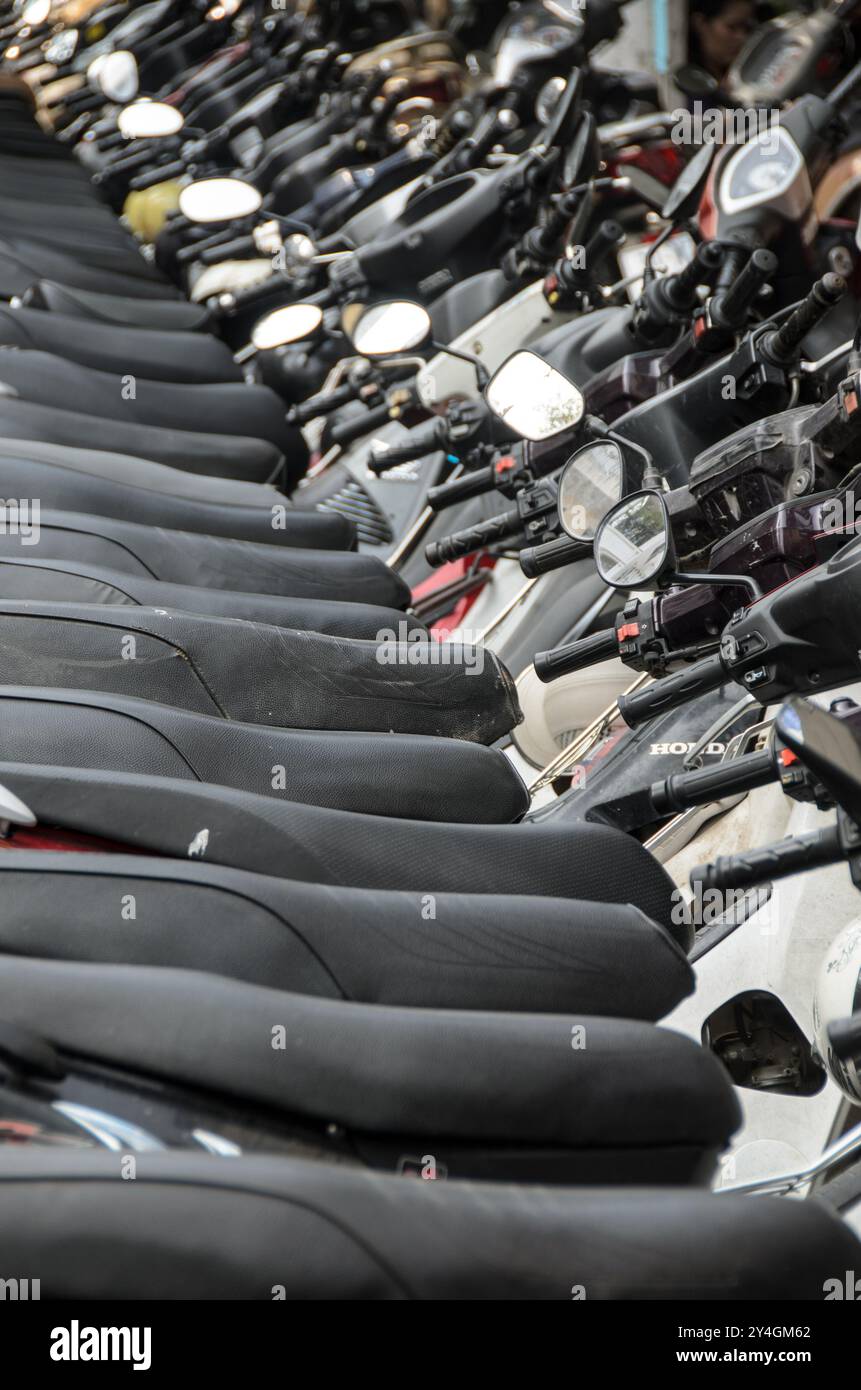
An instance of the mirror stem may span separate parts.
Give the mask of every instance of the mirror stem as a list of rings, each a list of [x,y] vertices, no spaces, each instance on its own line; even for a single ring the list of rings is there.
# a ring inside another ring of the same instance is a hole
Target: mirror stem
[[[490,374],[484,363],[474,355],[431,340],[429,346],[436,352],[457,358],[473,366],[475,370],[479,389],[484,390],[490,381]]]
[[[645,448],[617,433],[598,417],[590,415],[584,419],[584,428],[587,434],[597,438],[610,440],[618,445],[624,454],[625,450],[629,449],[638,454],[645,461],[641,485],[642,490],[663,490],[665,486],[665,479],[655,466],[652,455]]]
[[[679,572],[671,573],[667,578],[669,583],[673,584],[677,583],[686,585],[702,583],[707,583],[713,586],[724,584],[728,586],[737,586],[746,589],[753,601],[762,597],[762,592],[757,582],[750,576],[742,575],[722,574],[718,572]]]

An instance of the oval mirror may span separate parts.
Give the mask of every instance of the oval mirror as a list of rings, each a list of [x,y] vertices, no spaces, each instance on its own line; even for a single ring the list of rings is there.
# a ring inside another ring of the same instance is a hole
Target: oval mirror
[[[583,417],[584,399],[579,389],[563,375],[536,354],[528,351],[521,351],[512,355],[496,372],[486,389],[486,399],[493,412],[516,433],[526,440],[538,442],[551,438],[577,425]]]
[[[24,8],[22,15],[22,22],[29,26],[38,26],[46,22],[51,12],[52,6],[52,0],[31,0]]]
[[[672,74],[674,83],[685,96],[695,99],[713,95],[718,91],[719,87],[717,79],[700,65],[690,63],[679,66]]]
[[[191,221],[204,224],[231,220],[248,216],[258,211],[263,201],[260,192],[252,185],[242,180],[224,177],[200,180],[187,185],[181,192],[179,200],[180,211]]]
[[[47,62],[59,67],[71,61],[74,56],[78,46],[80,36],[78,28],[70,28],[57,35],[45,46],[44,55]]]
[[[611,510],[598,525],[594,543],[595,563],[600,578],[611,587],[632,588],[647,586],[667,570],[672,563],[672,538],[666,506],[660,492],[645,491],[630,496]]]
[[[177,134],[184,127],[184,117],[180,111],[166,103],[142,100],[122,109],[118,117],[118,127],[123,136],[128,139],[163,138]]]
[[[323,313],[318,305],[308,304],[298,304],[282,307],[264,316],[254,327],[251,337],[252,346],[260,352],[291,344],[313,336],[321,328],[323,321]]]
[[[358,318],[351,331],[351,340],[356,352],[363,356],[374,357],[395,355],[415,350],[424,345],[430,336],[432,327],[429,313],[423,306],[409,301],[390,301],[367,308]]]
[[[567,535],[576,540],[593,541],[598,526],[610,509],[618,503],[623,494],[624,460],[620,447],[615,442],[602,440],[588,444],[574,454],[565,466],[560,476],[558,494],[558,512],[560,524]]]
[[[98,57],[87,71],[87,82],[100,90],[109,101],[126,103],[131,102],[138,93],[139,77],[137,61],[133,53],[123,50]]]

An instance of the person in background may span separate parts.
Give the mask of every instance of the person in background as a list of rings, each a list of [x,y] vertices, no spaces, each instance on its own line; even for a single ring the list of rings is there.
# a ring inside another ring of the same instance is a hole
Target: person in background
[[[689,28],[689,62],[699,65],[720,82],[728,69],[738,56],[756,26],[757,13],[753,0],[691,0]]]

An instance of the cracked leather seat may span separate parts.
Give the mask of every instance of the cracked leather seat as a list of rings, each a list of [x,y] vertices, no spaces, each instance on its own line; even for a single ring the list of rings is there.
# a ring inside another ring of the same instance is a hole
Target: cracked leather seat
[[[420,628],[418,641],[396,642],[394,628],[389,639],[351,639],[170,610],[136,607],[117,609],[92,604],[0,601],[0,665],[7,683],[103,691],[157,701],[231,720],[298,729],[354,730],[430,734],[490,743],[503,736],[522,718],[512,677],[494,653],[453,643],[437,644]]]
[[[404,819],[382,824],[380,817],[292,803],[238,789],[155,776],[99,772],[83,768],[40,767],[0,762],[0,782],[28,805],[42,829],[80,833],[150,854],[185,860],[194,844],[205,862],[321,885],[428,892],[536,895],[634,905],[649,918],[663,926],[686,951],[693,942],[692,928],[678,909],[679,895],[662,865],[636,839],[612,828],[587,822],[577,824],[463,825]],[[21,842],[14,833],[7,845],[29,844],[26,831]]]
[[[833,1272],[860,1268],[861,1242],[831,1210],[814,1199],[790,1202],[669,1189],[588,1187],[575,1189],[452,1181],[413,1181],[336,1164],[281,1157],[242,1156],[225,1163],[200,1152],[143,1152],[136,1156],[136,1181],[124,1180],[114,1154],[29,1147],[0,1150],[0,1232],[7,1264],[22,1279],[40,1279],[42,1299],[145,1301],[156,1287],[162,1299],[287,1300],[571,1300],[575,1286],[587,1301],[819,1301]],[[91,1259],[94,1232],[99,1234],[100,1259]]]
[[[214,383],[241,383],[241,371],[227,345],[209,334],[129,327],[91,321],[83,331],[80,319],[69,315],[45,312],[34,308],[0,308],[0,345],[49,353],[102,372],[113,372],[121,362],[126,371],[150,380],[191,384]]]
[[[162,607],[219,618],[234,618],[249,622],[349,638],[372,640],[383,630],[396,630],[404,615],[399,609],[339,600],[292,598],[267,594],[245,593],[220,588],[172,584],[94,565],[77,565],[62,560],[0,559],[0,600],[30,600],[89,605]],[[410,619],[411,630],[428,635],[426,627],[418,619]]]
[[[200,970],[244,982],[327,999],[401,1006],[542,1013],[567,1011],[653,1021],[662,1018],[693,991],[694,977],[683,951],[668,932],[631,905],[539,896],[479,892],[435,893],[429,914],[427,892],[295,882],[201,862],[171,861],[119,854],[16,852],[14,845],[0,854],[0,952],[45,959]],[[201,826],[185,850],[206,857],[208,829]],[[134,931],[116,905],[133,901],[135,906]]]
[[[291,802],[362,812],[377,816],[464,823],[503,824],[517,820],[529,809],[527,791],[509,760],[497,750],[466,741],[418,736],[319,732],[252,725],[194,713],[146,700],[60,690],[29,689],[0,687],[0,759],[10,762],[139,773],[219,784]]]
[[[5,499],[39,498],[42,517],[42,542],[55,524],[47,520],[49,508],[85,514],[62,523],[58,529],[82,531],[85,522],[91,535],[103,534],[102,517],[125,525],[121,547],[139,553],[145,532],[155,535],[149,553],[171,548],[153,528],[164,527],[184,533],[183,546],[190,532],[257,542],[264,545],[346,550],[355,547],[354,523],[333,513],[307,511],[291,505],[276,487],[227,479],[199,476],[150,461],[104,451],[82,450],[40,441],[10,442],[0,440],[0,490]],[[10,543],[14,554],[20,546],[18,535],[0,529],[0,547]],[[44,552],[72,559],[65,551]],[[94,554],[75,552],[80,558],[92,559]],[[117,534],[116,526],[108,528],[112,537]],[[130,514],[136,522],[125,521]]]
[[[213,1130],[226,1111],[257,1134],[259,1151],[305,1136],[319,1151],[350,1154],[371,1167],[394,1168],[405,1155],[431,1152],[452,1176],[484,1175],[532,1180],[658,1184],[707,1182],[741,1115],[728,1075],[714,1056],[685,1036],[644,1022],[575,1014],[504,1013],[381,1006],[305,996],[189,970],[75,963],[7,956],[0,961],[0,1020],[53,1043],[69,1073],[55,1090],[66,1103],[80,1099],[82,1074],[109,1067],[111,1097],[132,1106],[134,1093],[155,1084],[174,1117],[187,1113],[190,1128]],[[87,1104],[107,1109],[90,1081]]]

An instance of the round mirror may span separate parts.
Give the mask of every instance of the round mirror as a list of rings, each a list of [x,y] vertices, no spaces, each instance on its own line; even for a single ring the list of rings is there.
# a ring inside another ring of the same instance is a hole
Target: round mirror
[[[264,316],[254,327],[251,337],[252,345],[260,352],[291,344],[310,337],[319,330],[323,322],[323,313],[319,306],[311,304],[297,304],[280,308]]]
[[[568,536],[576,540],[589,541],[593,539],[598,526],[606,514],[620,499],[623,493],[624,461],[621,449],[613,441],[601,441],[588,444],[573,455],[560,475],[558,494],[558,513],[561,526]]]
[[[424,306],[407,301],[392,301],[367,308],[358,319],[351,331],[352,343],[357,353],[364,356],[375,357],[404,353],[418,348],[426,342],[431,332],[431,318]]]
[[[142,100],[122,109],[118,117],[118,127],[123,136],[128,139],[162,138],[177,134],[184,127],[184,118],[181,112],[172,106],[160,102]]]
[[[137,94],[139,86],[138,64],[133,53],[123,50],[119,50],[111,54],[103,55],[92,63],[87,72],[87,82],[99,89],[109,101],[127,103],[132,101]]]
[[[584,414],[584,397],[575,385],[536,354],[528,351],[514,353],[497,371],[487,388],[486,399],[493,412],[522,438],[535,442],[546,440],[577,425]]]
[[[595,561],[599,576],[609,586],[621,588],[636,588],[647,585],[665,571],[671,555],[671,533],[665,505],[660,493],[647,490],[627,498],[612,510],[599,525],[595,538]]]
[[[198,223],[210,223],[228,221],[248,216],[258,211],[262,204],[262,196],[254,186],[240,179],[224,178],[211,178],[191,183],[182,190],[179,200],[180,211],[191,221]]]
[[[47,20],[51,12],[52,0],[30,0],[23,10],[22,17],[22,22],[29,26],[39,26]]]

